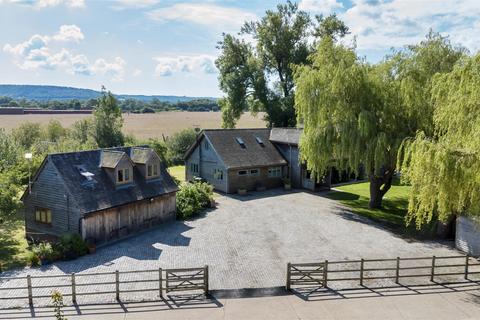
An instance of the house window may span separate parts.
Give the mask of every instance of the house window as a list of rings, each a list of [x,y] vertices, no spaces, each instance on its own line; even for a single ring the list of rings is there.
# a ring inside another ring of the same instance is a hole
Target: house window
[[[268,169],[268,177],[273,178],[281,177],[282,173],[282,171],[281,167],[272,167]]]
[[[223,170],[219,169],[214,169],[214,174],[213,174],[215,179],[219,180],[223,180]]]
[[[159,174],[158,166],[159,166],[158,164],[154,164],[153,167],[153,175],[156,176]]]
[[[130,169],[128,168],[124,168],[126,169],[118,169],[117,174],[117,182],[120,183],[125,183],[130,181]]]
[[[259,169],[251,169],[250,171],[250,175],[254,176],[258,176],[259,174]]]
[[[36,208],[35,213],[35,221],[39,223],[50,224],[51,224],[52,220],[52,216],[51,211],[50,209],[40,208]]]
[[[148,165],[147,168],[147,177],[151,177],[153,173],[153,167],[152,165]]]
[[[199,171],[198,164],[194,163],[191,163],[191,168],[190,168],[192,173],[198,173]]]
[[[238,173],[239,176],[244,176],[248,175],[248,171],[246,170],[239,170]]]

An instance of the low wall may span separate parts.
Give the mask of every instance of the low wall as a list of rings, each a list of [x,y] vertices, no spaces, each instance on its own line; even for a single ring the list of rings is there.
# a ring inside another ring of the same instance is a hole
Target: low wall
[[[459,216],[456,221],[456,229],[455,244],[458,249],[464,252],[474,256],[480,256],[480,221],[472,218],[463,216]]]

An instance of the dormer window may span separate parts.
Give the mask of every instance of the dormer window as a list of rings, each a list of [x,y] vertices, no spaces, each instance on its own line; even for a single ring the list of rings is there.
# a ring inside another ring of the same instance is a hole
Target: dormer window
[[[117,183],[127,183],[131,181],[130,169],[128,168],[124,168],[126,169],[118,169],[117,172]]]
[[[158,166],[159,168],[158,163],[153,163],[155,164],[151,164],[147,165],[147,177],[149,178],[153,177],[158,176],[158,171],[159,173]]]

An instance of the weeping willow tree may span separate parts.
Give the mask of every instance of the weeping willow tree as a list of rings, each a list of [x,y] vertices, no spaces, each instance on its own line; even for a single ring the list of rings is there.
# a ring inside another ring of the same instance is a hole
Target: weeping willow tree
[[[330,38],[325,38],[320,43],[316,53],[311,56],[311,65],[300,66],[296,70],[295,77],[297,89],[295,97],[298,120],[303,122],[304,130],[300,145],[302,159],[310,170],[319,178],[329,166],[357,171],[363,164],[370,181],[370,208],[380,208],[383,196],[390,189],[396,161],[397,150],[405,135],[406,130],[401,107],[388,72],[388,64],[383,64],[373,67],[358,58],[354,50],[335,43]]]
[[[455,62],[463,56],[465,50],[453,47],[448,39],[430,31],[425,40],[416,45],[408,46],[388,56],[379,64],[369,65],[357,57],[354,49],[337,44],[327,37],[321,41],[316,51],[310,58],[312,65],[297,66],[295,74],[296,93],[295,98],[298,121],[304,123],[304,132],[300,146],[302,157],[308,169],[313,171],[319,178],[328,167],[333,165],[341,169],[358,171],[361,165],[365,170],[370,182],[370,208],[380,208],[383,197],[391,187],[397,161],[398,150],[404,139],[415,136],[416,131],[433,132],[433,105],[430,98],[433,78],[435,74],[441,74],[451,71]]]
[[[480,214],[480,53],[475,56],[461,60],[451,73],[435,75],[432,86],[432,100],[434,107],[434,133],[430,136],[420,131],[414,139],[406,140],[400,151],[399,164],[403,174],[403,178],[411,184],[413,189],[409,200],[408,215],[409,221],[414,221],[418,228],[435,218],[447,223],[452,217],[461,214]]]

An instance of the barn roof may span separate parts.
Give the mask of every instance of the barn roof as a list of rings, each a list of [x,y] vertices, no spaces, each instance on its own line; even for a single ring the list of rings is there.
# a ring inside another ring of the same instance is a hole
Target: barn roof
[[[110,155],[119,154],[129,156],[131,155],[132,147],[117,148],[93,150],[77,152],[52,154],[48,155],[46,161],[51,161],[55,166],[64,182],[66,187],[78,206],[81,213],[89,213],[114,207],[129,203],[152,198],[165,194],[177,191],[179,189],[164,166],[160,166],[160,178],[147,181],[137,167],[133,164],[133,183],[125,186],[116,186],[105,170],[99,164],[104,160],[101,153]],[[116,161],[117,157],[111,156]]]
[[[302,133],[303,130],[298,128],[272,128],[270,134],[270,141],[277,143],[289,144],[294,145],[299,145],[300,137]]]
[[[213,147],[228,169],[235,168],[265,166],[287,165],[286,161],[275,147],[269,140],[270,129],[266,128],[262,129],[219,129],[203,130],[200,134],[195,145],[190,148],[186,155],[187,158],[202,139],[205,137],[210,141]]]

